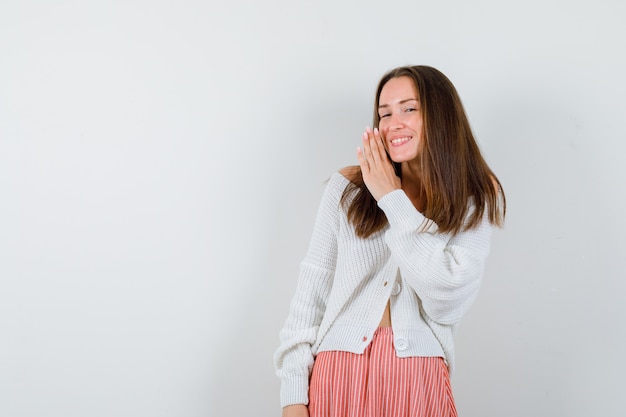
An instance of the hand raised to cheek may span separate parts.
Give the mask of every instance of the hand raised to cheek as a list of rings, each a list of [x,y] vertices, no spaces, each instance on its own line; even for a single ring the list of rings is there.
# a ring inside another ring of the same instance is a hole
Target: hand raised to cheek
[[[392,163],[389,159],[386,152],[381,135],[377,128],[373,130],[367,127],[363,135],[363,149],[357,147],[357,156],[362,172],[365,184],[372,195],[377,201],[389,192],[402,188],[400,179],[396,174]]]

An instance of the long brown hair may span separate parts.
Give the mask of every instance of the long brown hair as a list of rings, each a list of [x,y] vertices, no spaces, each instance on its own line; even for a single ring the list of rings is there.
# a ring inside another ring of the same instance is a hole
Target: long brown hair
[[[413,80],[416,87],[423,117],[423,135],[418,155],[420,161],[422,185],[425,199],[423,214],[437,225],[440,233],[458,233],[478,226],[486,209],[490,223],[499,226],[503,225],[506,209],[506,200],[500,183],[483,158],[472,132],[461,101],[454,86],[448,78],[437,69],[427,66],[406,66],[393,69],[384,75],[378,85],[375,98],[373,126],[378,128],[380,119],[378,111],[380,94],[386,83],[393,78],[406,76]],[[366,238],[385,227],[387,218],[365,185],[359,166],[342,170],[351,182],[342,195],[342,204],[348,204],[347,216],[359,237]],[[399,163],[393,163],[397,176],[403,178]],[[474,207],[472,211],[470,201]]]

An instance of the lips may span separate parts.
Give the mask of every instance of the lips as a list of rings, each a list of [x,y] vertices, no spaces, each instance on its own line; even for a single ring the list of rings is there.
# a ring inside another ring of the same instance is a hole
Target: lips
[[[392,146],[401,146],[413,138],[411,136],[407,136],[405,137],[401,137],[395,138],[390,140]]]

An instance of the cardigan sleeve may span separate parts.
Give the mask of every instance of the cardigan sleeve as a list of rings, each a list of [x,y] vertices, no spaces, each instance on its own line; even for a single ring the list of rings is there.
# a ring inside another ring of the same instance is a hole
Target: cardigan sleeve
[[[429,220],[415,208],[403,190],[395,190],[379,200],[379,207],[385,212],[390,226],[385,235],[386,242],[399,266],[401,274],[406,283],[414,290],[420,299],[425,313],[434,321],[443,325],[453,325],[458,323],[476,297],[479,289],[486,259],[489,252],[493,227],[485,214],[480,224],[475,228],[452,235],[448,233],[439,233],[435,224],[430,221],[430,226],[423,230],[422,226],[428,224]]]
[[[309,376],[314,360],[311,346],[315,343],[319,326],[325,310],[334,275],[337,253],[337,236],[340,198],[343,190],[341,177],[336,173],[328,182],[319,206],[309,247],[300,267],[300,272],[295,294],[291,302],[288,316],[280,334],[280,345],[274,356],[276,371],[281,381],[281,406],[293,404],[308,404],[308,396]]]

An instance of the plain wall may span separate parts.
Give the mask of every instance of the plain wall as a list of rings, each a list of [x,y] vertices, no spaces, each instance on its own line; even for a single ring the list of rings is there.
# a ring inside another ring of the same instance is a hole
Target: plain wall
[[[460,416],[622,416],[626,307],[622,301],[625,289],[626,137],[624,126],[626,7],[621,1],[366,1],[110,1],[3,1],[0,9],[0,417],[277,416],[280,411],[272,358],[307,245],[324,182],[338,168],[356,163],[355,148],[371,116],[375,84],[386,70],[404,64],[428,64],[443,70],[457,86],[484,155],[504,185],[509,205],[506,227],[495,233],[481,293],[457,333],[458,367],[452,381]]]

